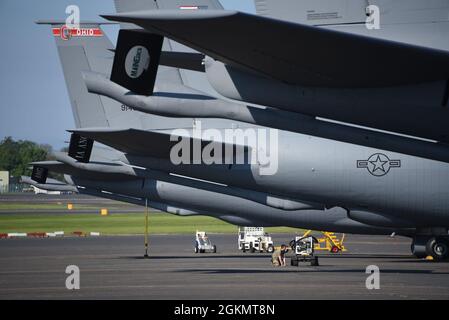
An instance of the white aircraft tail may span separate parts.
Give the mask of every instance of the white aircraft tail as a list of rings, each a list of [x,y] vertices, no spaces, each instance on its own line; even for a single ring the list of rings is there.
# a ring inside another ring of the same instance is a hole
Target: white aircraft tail
[[[55,40],[67,87],[76,127],[83,127],[100,126],[105,127],[110,126],[113,115],[120,110],[120,104],[115,103],[98,96],[88,93],[82,78],[81,71],[94,71],[107,74],[110,72],[113,59],[113,45],[107,37],[101,27],[99,22],[81,22],[78,29],[68,29],[63,21],[52,20],[50,21],[38,21],[37,24],[47,24],[51,26],[51,32]]]
[[[146,114],[134,110],[116,101],[106,97],[89,93],[86,88],[82,75],[82,71],[96,72],[110,77],[115,53],[115,48],[101,27],[104,22],[81,22],[79,30],[68,30],[65,26],[65,21],[49,20],[36,22],[40,24],[47,24],[51,26],[52,33],[55,39],[68,91],[76,128],[99,127],[131,128],[142,129],[160,129],[193,128],[194,118],[170,118]],[[182,8],[185,3],[175,0],[160,1],[136,0],[115,0],[116,12],[147,10]],[[159,66],[155,86],[162,87],[158,85],[164,83],[189,85],[195,82],[195,72],[189,72],[171,67]],[[217,0],[196,0],[188,3],[195,6],[200,10],[209,8],[213,9],[222,8]],[[174,50],[181,51],[186,48],[165,38],[162,49],[167,52]],[[127,24],[120,24],[121,29],[137,28],[136,26]],[[197,77],[205,78],[203,74],[198,73]]]

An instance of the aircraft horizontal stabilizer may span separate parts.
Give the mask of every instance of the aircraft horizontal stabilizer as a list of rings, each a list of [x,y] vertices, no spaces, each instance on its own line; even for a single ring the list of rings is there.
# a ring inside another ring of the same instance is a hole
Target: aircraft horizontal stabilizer
[[[59,161],[40,161],[38,162],[34,162],[30,164],[34,166],[32,167],[37,167],[44,168],[48,171],[64,174],[71,175],[78,175],[82,176],[87,175],[90,173],[88,172],[86,173],[81,170],[76,168],[69,164]],[[44,182],[38,182],[32,177],[33,181],[36,181],[36,183],[46,183]]]
[[[36,20],[35,23],[39,25],[65,25],[67,20],[63,19],[42,19],[40,20]],[[78,25],[113,25],[117,24],[116,22],[104,21],[86,20],[81,20]]]
[[[109,20],[133,23],[147,30],[172,39],[234,67],[243,68],[291,84],[320,87],[363,87],[367,88],[403,85],[442,80],[446,80],[449,75],[449,53],[444,51],[325,29],[233,11],[199,10],[159,10],[155,11],[122,13],[102,16]]]
[[[177,68],[201,72],[205,72],[205,68],[204,61],[205,56],[203,54],[192,52],[177,52],[163,51],[161,54],[159,63],[162,65]]]
[[[114,148],[128,154],[160,158],[169,159],[172,148],[182,140],[187,141],[192,146],[195,142],[202,150],[208,144],[217,144],[210,149],[222,148],[223,157],[226,157],[225,152],[229,148],[235,148],[233,154],[236,155],[240,152],[249,153],[249,147],[219,141],[203,140],[199,138],[193,138],[191,135],[185,136],[175,133],[161,131],[149,130],[148,131],[129,128],[130,129],[98,128],[81,128],[68,131],[99,142]],[[223,163],[227,163],[227,159],[223,159]]]
[[[43,161],[31,163],[31,165],[41,167],[46,169],[49,171],[78,177],[83,179],[109,181],[118,179],[127,180],[137,179],[135,177],[130,175],[130,169],[128,169],[124,166],[109,162],[110,163],[99,162],[83,163],[75,160],[71,157],[64,153],[56,153],[55,156],[58,161]]]
[[[20,180],[23,183],[31,185],[37,187],[37,188],[49,191],[61,191],[65,192],[68,191],[77,192],[77,188],[74,186],[72,186],[57,180],[48,178],[46,182],[44,183],[39,183],[35,181],[32,177],[22,176]]]

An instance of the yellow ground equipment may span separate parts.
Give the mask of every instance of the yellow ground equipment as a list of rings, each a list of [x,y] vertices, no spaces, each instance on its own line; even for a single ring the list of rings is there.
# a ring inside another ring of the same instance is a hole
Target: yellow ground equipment
[[[319,241],[314,246],[314,250],[323,250],[328,251],[334,253],[343,252],[347,251],[347,250],[344,245],[345,234],[344,233],[340,239],[334,234],[336,233],[330,232],[320,231],[320,233],[324,236],[316,239]],[[312,233],[312,230],[307,230],[302,237],[306,237]]]

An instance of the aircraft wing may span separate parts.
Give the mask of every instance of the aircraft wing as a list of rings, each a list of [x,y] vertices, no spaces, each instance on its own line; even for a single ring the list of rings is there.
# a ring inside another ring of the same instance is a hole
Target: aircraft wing
[[[110,20],[133,23],[153,32],[175,40],[232,66],[252,71],[289,84],[320,87],[336,87],[369,88],[411,84],[449,79],[449,53],[444,51],[346,33],[233,11],[215,10],[159,10],[124,13],[102,16]]]

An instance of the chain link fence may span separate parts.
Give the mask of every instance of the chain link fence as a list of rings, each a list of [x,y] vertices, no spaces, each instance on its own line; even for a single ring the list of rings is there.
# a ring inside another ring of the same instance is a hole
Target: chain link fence
[[[5,193],[12,193],[27,192],[32,191],[32,190],[29,185],[24,184],[20,183],[12,183],[8,185],[0,185],[0,194]]]

